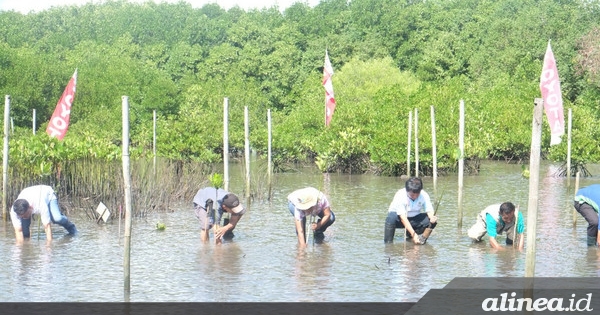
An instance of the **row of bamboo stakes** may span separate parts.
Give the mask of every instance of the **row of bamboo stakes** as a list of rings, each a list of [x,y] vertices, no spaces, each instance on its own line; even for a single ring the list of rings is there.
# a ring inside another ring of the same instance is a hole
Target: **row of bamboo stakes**
[[[530,164],[528,213],[528,222],[527,249],[525,277],[533,277],[535,268],[535,242],[537,215],[540,155],[541,151],[542,117],[543,103],[542,99],[536,98],[534,102]],[[131,178],[129,166],[129,111],[128,96],[122,96],[123,134],[123,142],[122,158],[123,164],[125,216],[124,251],[124,289],[127,297],[130,291],[130,263],[132,219],[131,186]],[[464,136],[465,114],[464,101],[460,99],[459,142],[458,181],[458,212],[457,216],[458,228],[462,228],[462,196],[464,169]],[[3,219],[7,221],[7,204],[6,196],[8,177],[8,149],[10,110],[10,96],[6,94],[5,99],[4,124],[3,168]],[[229,186],[228,103],[228,98],[224,98],[223,109],[223,139],[224,189],[228,190]],[[247,105],[244,109],[245,150],[245,197],[249,202],[250,194],[250,150],[248,109]],[[268,157],[267,175],[269,195],[270,200],[272,188],[272,138],[271,113],[269,108],[267,115],[268,121]],[[437,170],[435,114],[434,107],[431,105],[431,127],[432,143],[433,177],[434,191],[437,185]],[[415,167],[414,175],[419,177],[418,134],[418,111],[414,108],[414,115]],[[407,176],[411,176],[411,164],[410,160],[413,116],[411,110],[408,121],[407,170]],[[569,108],[568,124],[567,177],[569,187],[570,183],[571,120],[571,110]],[[156,111],[153,111],[153,144],[154,166],[156,165]],[[573,216],[573,224],[575,227],[577,217],[574,211]],[[579,184],[579,172],[576,177],[576,191]]]

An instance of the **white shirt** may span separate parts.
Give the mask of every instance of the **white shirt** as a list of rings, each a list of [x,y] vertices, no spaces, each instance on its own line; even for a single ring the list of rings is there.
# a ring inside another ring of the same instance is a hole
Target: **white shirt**
[[[52,187],[45,185],[37,185],[28,187],[22,190],[16,199],[24,199],[28,201],[29,205],[33,207],[33,211],[32,214],[39,214],[43,225],[49,224],[51,221],[50,216],[49,205],[50,201],[56,199],[56,196]],[[21,226],[21,221],[11,206],[10,216],[14,227],[19,229]]]
[[[408,197],[407,192],[405,188],[397,191],[389,207],[389,212],[395,212],[399,215],[405,214],[409,217],[413,217],[421,213],[425,212],[429,212],[433,213],[434,209],[429,196],[428,193],[422,190],[417,198],[413,201]]]

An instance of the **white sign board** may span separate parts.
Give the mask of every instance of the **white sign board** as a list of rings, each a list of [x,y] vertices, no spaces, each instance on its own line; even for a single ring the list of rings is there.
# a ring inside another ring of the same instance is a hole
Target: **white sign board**
[[[96,211],[103,220],[106,223],[109,218],[110,218],[110,214],[111,214],[107,207],[101,202],[100,202],[96,210]]]

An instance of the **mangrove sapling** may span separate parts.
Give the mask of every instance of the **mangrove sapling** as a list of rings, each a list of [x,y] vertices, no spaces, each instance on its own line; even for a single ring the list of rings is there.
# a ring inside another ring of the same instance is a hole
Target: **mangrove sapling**
[[[218,173],[213,173],[208,179],[211,184],[211,186],[215,188],[215,197],[214,201],[216,202],[218,199],[218,189],[223,187],[224,180],[222,175]],[[221,216],[219,216],[217,223],[215,212],[215,206],[213,202],[211,204],[209,215],[213,223],[213,232],[214,236],[220,228],[220,222]],[[219,244],[222,240],[215,238],[215,243]]]

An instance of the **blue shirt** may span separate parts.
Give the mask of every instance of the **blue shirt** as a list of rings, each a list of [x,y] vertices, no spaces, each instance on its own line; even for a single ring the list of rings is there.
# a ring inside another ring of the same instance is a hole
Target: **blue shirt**
[[[596,212],[599,212],[600,198],[600,184],[594,184],[589,186],[581,188],[577,192],[575,196],[574,201],[578,201],[580,203],[586,203],[593,207]]]

